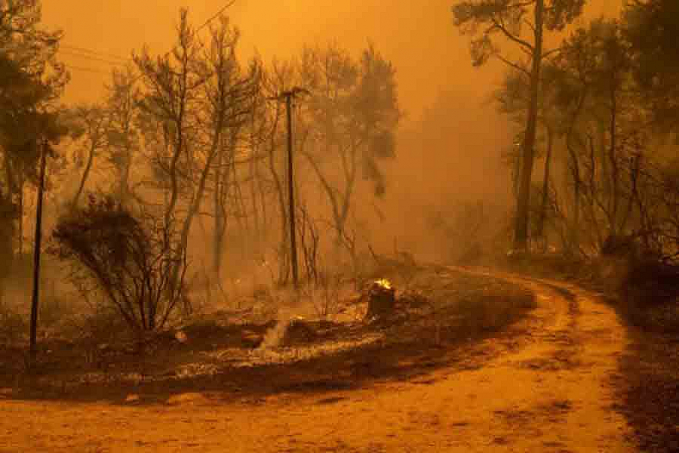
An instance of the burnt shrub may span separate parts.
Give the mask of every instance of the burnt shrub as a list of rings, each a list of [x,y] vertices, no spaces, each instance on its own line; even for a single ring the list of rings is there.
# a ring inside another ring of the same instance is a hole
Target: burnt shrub
[[[663,261],[660,256],[645,248],[639,240],[630,236],[612,237],[608,238],[602,246],[600,262],[600,267],[607,271],[602,274],[603,278],[609,282],[608,287],[617,293],[625,315],[631,323],[647,330],[662,331],[679,331],[679,266]]]
[[[87,206],[73,209],[59,220],[53,233],[53,246],[51,251],[61,259],[69,261],[73,264],[72,280],[83,291],[99,290],[104,296],[106,303],[118,313],[133,330],[140,331],[150,331],[161,329],[184,300],[184,276],[187,268],[185,253],[181,248],[171,223],[167,224],[152,214],[143,212],[134,214],[111,197],[91,197]]]

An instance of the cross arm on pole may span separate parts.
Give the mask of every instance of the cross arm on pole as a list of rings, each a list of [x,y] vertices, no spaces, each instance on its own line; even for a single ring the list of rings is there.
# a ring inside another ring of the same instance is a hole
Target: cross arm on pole
[[[276,96],[267,97],[268,100],[272,100],[283,101],[287,100],[289,98],[293,98],[301,94],[307,95],[311,95],[311,93],[308,89],[296,86],[288,90],[282,91]]]

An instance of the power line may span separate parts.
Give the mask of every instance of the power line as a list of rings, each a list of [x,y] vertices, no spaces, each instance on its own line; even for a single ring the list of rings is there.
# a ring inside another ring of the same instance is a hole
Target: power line
[[[220,9],[217,13],[212,16],[205,22],[199,27],[196,29],[195,33],[197,33],[205,27],[216,18],[222,14],[223,12],[234,4],[235,4],[236,0],[231,0],[228,4]]]
[[[64,55],[71,57],[78,57],[108,64],[112,66],[120,66],[132,60],[111,53],[89,49],[84,47],[63,44],[59,44]],[[206,27],[226,10],[238,1],[236,0],[231,0],[216,13],[209,18],[194,31],[194,35]],[[68,69],[106,75],[110,73],[99,69],[64,63]],[[141,73],[135,79],[135,81],[142,77]],[[173,51],[171,50],[164,54],[167,56]],[[119,62],[109,60],[113,59],[122,60]]]
[[[130,59],[125,57],[119,56],[115,54],[102,51],[94,50],[82,47],[64,44],[60,44],[60,48],[69,49],[75,51],[82,52],[95,55],[96,56],[103,56],[103,57],[116,59],[124,61],[129,61]]]
[[[132,60],[112,53],[102,51],[98,51],[78,46],[59,44],[65,54],[80,57],[112,64],[122,65],[131,61]],[[194,35],[196,34],[207,26],[227,9],[237,2],[236,0],[232,0],[224,6],[216,13],[209,18],[194,31]],[[107,59],[111,58],[121,60],[121,62],[114,62]],[[90,54],[93,56],[86,55],[82,55],[80,53]],[[168,51],[165,55],[167,56],[172,51]]]
[[[67,69],[71,69],[88,72],[101,74],[105,75],[109,75],[109,72],[104,72],[106,71],[96,69],[73,65],[66,63],[65,65]]]
[[[113,61],[93,56],[75,53],[68,50],[59,50],[63,55],[76,58],[81,58],[89,60],[94,61],[105,63],[110,65],[119,66],[123,66],[127,63]]]
[[[208,19],[200,26],[195,30],[193,34],[194,36],[200,31],[208,25],[216,18],[221,15],[224,11],[236,3],[237,0],[232,0],[229,2],[216,13]],[[173,48],[165,53],[163,57],[167,57],[174,50],[174,46]],[[140,73],[133,81],[134,82],[138,81],[142,76]]]

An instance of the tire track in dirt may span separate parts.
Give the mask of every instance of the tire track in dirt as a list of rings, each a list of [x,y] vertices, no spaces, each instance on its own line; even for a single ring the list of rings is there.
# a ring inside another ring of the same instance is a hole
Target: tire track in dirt
[[[615,411],[614,386],[619,377],[617,363],[627,344],[626,332],[612,309],[603,303],[598,296],[575,286],[549,280],[531,279],[510,274],[483,270],[465,270],[498,277],[529,288],[537,295],[538,306],[533,315],[543,325],[530,333],[530,344],[514,354],[501,358],[483,369],[492,370],[496,380],[511,379],[518,383],[512,388],[512,394],[501,399],[499,403],[503,408],[493,410],[499,422],[494,431],[502,434],[492,434],[500,452],[503,445],[522,451],[599,451],[616,452],[635,451],[630,429],[623,416]]]
[[[246,452],[472,452],[476,451],[605,452],[635,452],[625,420],[612,407],[618,357],[626,346],[625,332],[614,312],[593,294],[573,286],[481,269],[449,268],[453,271],[487,275],[530,288],[537,296],[538,306],[523,323],[530,328],[519,348],[505,349],[496,338],[485,339],[482,347],[506,352],[475,369],[441,369],[408,382],[389,382],[355,390],[343,390],[314,395],[282,394],[251,401],[223,403],[200,396],[178,398],[178,405],[125,407],[106,404],[71,405],[64,403],[8,401],[0,403],[0,447],[34,446],[34,451],[90,451],[113,452],[157,451]]]

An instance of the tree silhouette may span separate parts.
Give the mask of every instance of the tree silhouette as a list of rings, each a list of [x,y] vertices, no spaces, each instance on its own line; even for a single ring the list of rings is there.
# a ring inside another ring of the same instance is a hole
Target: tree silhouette
[[[494,57],[526,74],[530,81],[530,102],[527,114],[524,137],[522,141],[522,156],[514,238],[514,249],[525,249],[528,244],[528,222],[531,185],[537,124],[540,75],[542,61],[559,49],[545,51],[543,47],[545,31],[561,31],[581,14],[585,0],[465,0],[458,3],[452,7],[455,25],[459,27],[463,33],[474,35],[470,47],[473,66],[483,65],[489,58]],[[512,43],[518,48],[530,65],[530,70],[525,69],[524,65],[500,51],[497,36],[502,40]],[[530,29],[526,37],[523,32],[526,28]]]

